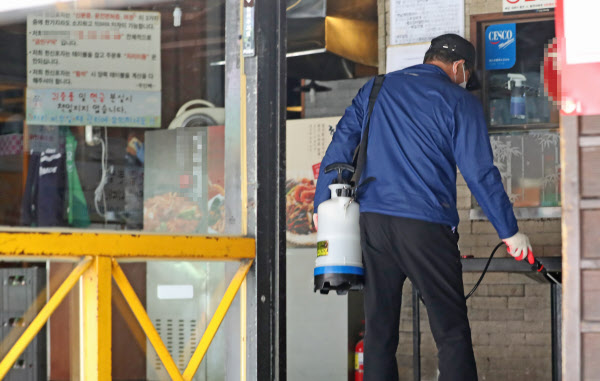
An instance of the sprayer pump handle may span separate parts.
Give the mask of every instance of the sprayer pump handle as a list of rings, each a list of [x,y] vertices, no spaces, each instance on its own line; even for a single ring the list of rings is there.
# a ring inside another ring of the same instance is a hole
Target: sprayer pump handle
[[[325,169],[324,173],[327,173],[337,169],[340,173],[344,170],[351,171],[349,172],[354,173],[355,169],[352,165],[344,163],[335,163],[328,165]]]
[[[340,184],[346,183],[344,180],[342,175],[344,170],[351,171],[349,172],[354,173],[355,169],[352,165],[345,163],[335,163],[331,164],[326,167],[324,172],[326,173],[330,172],[334,170],[337,170],[338,174],[337,175],[337,181],[333,181],[337,183]]]

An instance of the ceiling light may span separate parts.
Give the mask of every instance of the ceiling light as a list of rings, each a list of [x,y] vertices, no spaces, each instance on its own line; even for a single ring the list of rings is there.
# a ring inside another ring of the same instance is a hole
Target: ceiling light
[[[54,5],[58,3],[69,3],[75,0],[29,0],[25,1],[21,0],[2,0],[0,3],[0,12],[14,11],[22,9],[42,7]]]

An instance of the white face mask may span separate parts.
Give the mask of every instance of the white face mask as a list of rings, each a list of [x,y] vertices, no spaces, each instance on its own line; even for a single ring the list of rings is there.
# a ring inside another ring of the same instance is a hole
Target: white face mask
[[[463,82],[459,83],[458,85],[466,89],[467,82],[464,68],[464,62],[462,66],[463,74]],[[453,69],[455,84],[457,80],[456,76],[457,74],[457,71],[456,66],[453,66]]]

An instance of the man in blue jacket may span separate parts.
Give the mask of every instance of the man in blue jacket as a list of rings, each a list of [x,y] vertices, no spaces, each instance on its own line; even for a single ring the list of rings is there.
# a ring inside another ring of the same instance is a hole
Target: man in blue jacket
[[[511,204],[504,190],[499,171],[495,166],[482,106],[465,88],[474,71],[475,47],[458,35],[448,34],[434,38],[422,64],[387,74],[373,109],[370,124],[366,164],[361,179],[376,178],[359,188],[361,239],[365,272],[364,292],[366,325],[364,342],[365,362],[364,381],[390,381],[399,380],[395,354],[398,346],[400,309],[403,283],[407,277],[420,292],[427,308],[431,328],[438,350],[440,381],[465,381],[478,380],[462,279],[462,274],[456,229],[460,219],[456,208],[456,166],[460,169],[469,187],[511,254],[518,260],[534,261],[528,237],[519,231]],[[323,169],[335,162],[352,163],[353,152],[359,143],[365,125],[369,95],[373,85],[372,79],[358,93],[340,121],[322,162],[315,198],[314,210],[330,196],[327,188],[336,173],[323,173]]]

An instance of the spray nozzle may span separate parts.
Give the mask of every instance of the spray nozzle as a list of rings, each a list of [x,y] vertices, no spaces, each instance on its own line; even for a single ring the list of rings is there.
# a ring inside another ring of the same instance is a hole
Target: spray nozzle
[[[515,87],[521,87],[523,86],[523,82],[527,81],[527,78],[522,74],[510,73],[506,75],[509,77],[508,86],[508,90],[512,90],[511,82],[514,81],[515,83]]]
[[[342,175],[344,170],[354,173],[355,169],[352,165],[344,163],[334,163],[329,165],[325,168],[325,169],[324,173],[328,173],[334,170],[337,170],[338,174],[337,179],[333,181],[335,182],[333,183],[342,184],[348,184],[348,182],[344,179]]]

